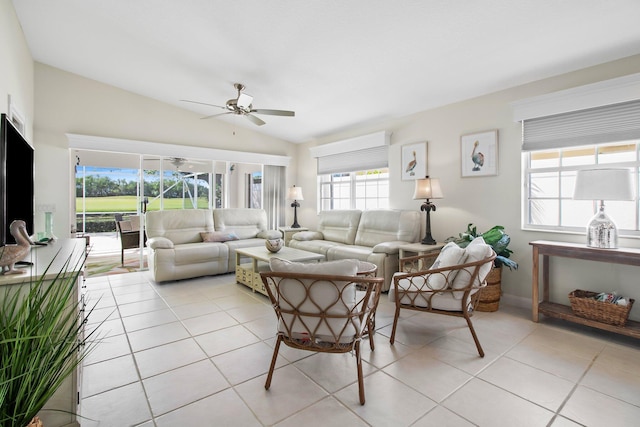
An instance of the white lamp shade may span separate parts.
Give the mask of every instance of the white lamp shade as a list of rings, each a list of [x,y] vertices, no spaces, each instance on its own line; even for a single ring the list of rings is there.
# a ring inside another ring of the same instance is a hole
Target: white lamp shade
[[[287,199],[292,200],[304,200],[301,187],[296,187],[294,184],[294,186],[288,189],[288,194]]]
[[[442,190],[441,189],[439,179],[435,178],[426,178],[422,179],[415,180],[415,187],[414,192],[413,199],[436,199],[443,198]]]
[[[629,169],[623,169],[604,168],[598,169],[579,170],[577,173],[574,194],[573,198],[580,200],[634,200],[633,189],[632,176]]]

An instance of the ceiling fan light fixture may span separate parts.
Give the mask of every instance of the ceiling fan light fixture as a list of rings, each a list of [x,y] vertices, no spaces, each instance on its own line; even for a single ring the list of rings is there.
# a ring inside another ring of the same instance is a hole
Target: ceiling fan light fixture
[[[251,105],[253,98],[253,97],[244,93],[240,93],[237,100],[237,106],[242,109],[245,110],[250,110]]]

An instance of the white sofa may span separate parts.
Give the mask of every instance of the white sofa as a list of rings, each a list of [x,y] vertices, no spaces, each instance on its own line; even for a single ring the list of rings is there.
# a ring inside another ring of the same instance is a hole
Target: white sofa
[[[414,243],[420,240],[422,217],[418,211],[387,210],[334,210],[320,212],[317,230],[300,232],[293,235],[288,246],[325,255],[326,260],[353,259],[370,262],[378,267],[377,276],[385,279],[383,291],[388,291],[394,273],[398,271],[399,263],[399,246],[408,243]]]
[[[200,209],[149,211],[145,215],[146,223],[147,245],[149,249],[148,264],[153,280],[160,282],[227,273],[235,271],[235,249],[240,248],[265,245],[265,239],[281,238],[281,233],[277,230],[267,230],[267,221],[266,212],[261,209]]]

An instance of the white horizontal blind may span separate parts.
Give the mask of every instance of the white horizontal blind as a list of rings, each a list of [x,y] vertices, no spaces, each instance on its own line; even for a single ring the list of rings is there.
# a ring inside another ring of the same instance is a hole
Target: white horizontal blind
[[[388,145],[381,146],[319,157],[317,159],[318,175],[368,170],[379,168],[384,168],[388,167]]]
[[[640,139],[640,100],[627,102],[538,118],[523,120],[523,141],[522,150],[527,151],[614,142],[636,139]]]

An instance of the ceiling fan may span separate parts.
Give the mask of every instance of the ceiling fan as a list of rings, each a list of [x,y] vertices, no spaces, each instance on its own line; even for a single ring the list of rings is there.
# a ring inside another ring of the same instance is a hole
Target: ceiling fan
[[[181,171],[181,167],[187,163],[196,163],[200,164],[205,162],[194,160],[190,160],[186,158],[180,157],[164,157],[163,160],[169,161],[176,169],[177,171]],[[147,161],[158,161],[162,159],[158,158],[148,158],[144,160]],[[189,169],[193,167],[193,165],[189,165]]]
[[[294,111],[267,109],[254,109],[252,103],[253,97],[243,92],[245,86],[240,83],[235,83],[234,86],[238,94],[237,98],[227,100],[225,106],[221,106],[202,102],[187,100],[181,100],[181,101],[216,107],[226,110],[224,113],[219,113],[204,117],[201,119],[206,119],[222,115],[231,114],[240,115],[244,116],[256,125],[261,126],[267,123],[251,113],[281,116],[287,116],[291,117],[296,115]]]

